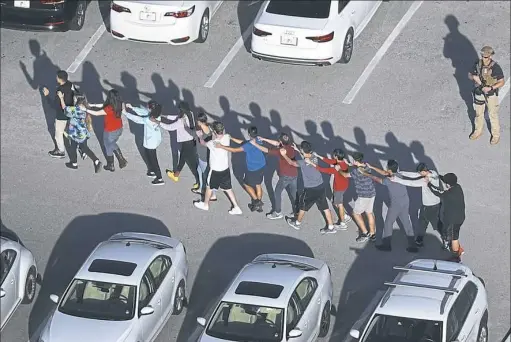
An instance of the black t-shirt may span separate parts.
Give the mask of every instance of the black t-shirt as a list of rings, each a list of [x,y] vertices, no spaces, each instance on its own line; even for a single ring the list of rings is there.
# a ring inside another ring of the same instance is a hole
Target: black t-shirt
[[[494,63],[492,67],[492,72],[491,76],[497,80],[500,80],[504,78],[503,70],[497,62],[492,62]],[[481,76],[479,75],[480,69],[480,65],[479,67],[480,60],[478,60],[474,65],[471,74],[474,75]],[[496,94],[498,95],[498,89],[495,89],[495,90],[488,92],[487,95],[490,96]]]
[[[73,86],[71,82],[67,81],[67,82],[61,85],[57,86],[56,90],[55,101],[57,112],[56,116],[57,120],[68,120],[69,118],[65,115],[64,111],[61,106],[60,101],[60,99],[57,94],[60,90],[64,95],[64,102],[66,106],[73,106],[74,104],[74,93]]]

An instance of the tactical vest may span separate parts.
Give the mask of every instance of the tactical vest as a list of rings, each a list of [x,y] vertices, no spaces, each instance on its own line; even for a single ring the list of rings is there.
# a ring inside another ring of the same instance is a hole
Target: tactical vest
[[[486,86],[490,87],[496,84],[497,83],[497,79],[493,77],[492,76],[492,67],[494,66],[495,62],[492,60],[489,65],[485,66],[482,60],[480,60],[479,63],[478,70],[481,81],[483,81],[484,86]]]

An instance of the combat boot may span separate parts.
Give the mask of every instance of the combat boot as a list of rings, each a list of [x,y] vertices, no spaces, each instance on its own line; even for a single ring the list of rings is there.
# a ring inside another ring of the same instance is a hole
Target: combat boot
[[[107,163],[104,167],[105,170],[113,172],[115,171],[114,161],[114,157],[112,156],[106,156]]]
[[[114,151],[114,154],[117,159],[119,163],[119,168],[121,169],[127,166],[128,163],[126,159],[124,158],[120,149],[118,149]]]

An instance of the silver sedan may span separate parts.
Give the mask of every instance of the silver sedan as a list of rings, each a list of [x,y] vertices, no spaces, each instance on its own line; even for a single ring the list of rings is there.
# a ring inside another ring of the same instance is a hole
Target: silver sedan
[[[2,229],[1,234],[0,270],[1,276],[1,286],[0,293],[1,309],[0,313],[1,319],[1,329],[3,329],[12,315],[20,304],[27,304],[32,302],[36,294],[37,272],[37,268],[35,260],[31,252],[26,248],[23,245],[16,235]]]

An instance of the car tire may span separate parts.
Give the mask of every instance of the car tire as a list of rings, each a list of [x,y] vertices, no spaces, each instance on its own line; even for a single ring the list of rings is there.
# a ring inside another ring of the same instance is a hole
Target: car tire
[[[354,34],[353,28],[350,28],[346,34],[345,39],[344,37],[343,44],[342,53],[340,61],[341,63],[345,64],[349,63],[352,57],[353,50],[353,46]]]
[[[480,323],[479,329],[477,337],[477,342],[487,342],[489,341],[489,337],[487,323],[487,313],[486,311]]]
[[[320,328],[319,332],[318,337],[323,337],[327,336],[328,332],[329,332],[331,316],[330,318],[331,309],[331,305],[330,302],[327,302],[324,307],[321,315]]]
[[[174,298],[173,315],[180,315],[183,310],[186,304],[186,295],[185,284],[183,280],[182,279],[176,290],[176,292]]]
[[[204,43],[207,39],[209,34],[210,26],[210,20],[209,11],[207,8],[203,15],[200,22],[199,31],[198,37],[195,42],[198,43]]]
[[[29,270],[26,277],[24,289],[24,297],[22,303],[25,304],[30,304],[34,300],[36,292],[37,282],[37,276],[36,272],[35,267],[32,266]]]
[[[77,4],[76,12],[75,12],[74,16],[69,25],[69,29],[73,31],[77,31],[81,30],[84,24],[87,6],[87,2],[85,1],[79,1]]]

